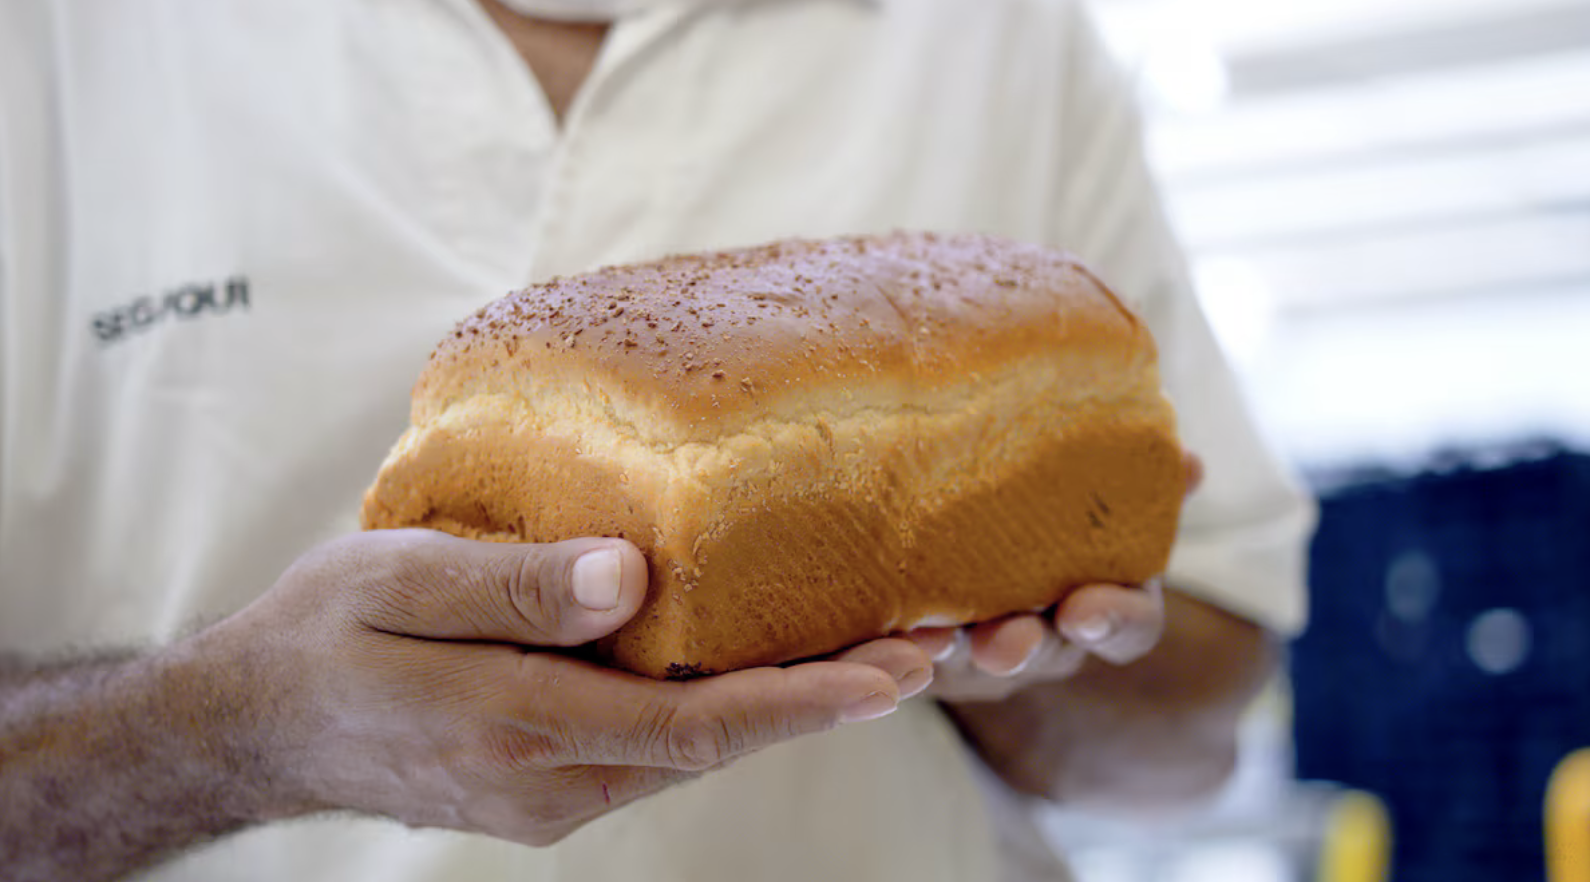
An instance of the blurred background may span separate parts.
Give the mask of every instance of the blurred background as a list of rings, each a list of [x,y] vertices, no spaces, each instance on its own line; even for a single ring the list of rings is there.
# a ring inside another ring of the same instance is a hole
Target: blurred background
[[[1238,777],[1209,812],[1147,824],[1057,813],[1048,828],[1074,856],[1081,882],[1210,882],[1538,880],[1590,879],[1590,773],[1565,757],[1590,743],[1590,460],[1577,452],[1590,449],[1590,1],[1572,0],[1092,0],[1106,37],[1140,84],[1153,159],[1216,330],[1232,357],[1263,427],[1322,495],[1322,518],[1311,565],[1312,629],[1289,650],[1288,675],[1254,710]]]

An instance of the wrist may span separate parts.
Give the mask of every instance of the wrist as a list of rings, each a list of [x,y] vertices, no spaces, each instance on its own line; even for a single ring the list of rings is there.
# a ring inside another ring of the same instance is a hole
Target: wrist
[[[266,820],[296,813],[272,780],[270,755],[256,735],[262,709],[239,667],[208,651],[209,641],[193,639],[151,653],[59,663],[14,676],[0,693],[0,849],[19,878],[114,879],[165,859],[181,850]]]
[[[204,782],[215,807],[234,825],[245,826],[298,817],[328,808],[317,801],[298,775],[292,758],[295,744],[303,740],[291,734],[294,716],[287,711],[285,677],[242,640],[224,631],[208,630],[176,644],[151,661],[158,691],[170,698],[173,711],[171,729],[177,752],[193,764],[195,783]]]

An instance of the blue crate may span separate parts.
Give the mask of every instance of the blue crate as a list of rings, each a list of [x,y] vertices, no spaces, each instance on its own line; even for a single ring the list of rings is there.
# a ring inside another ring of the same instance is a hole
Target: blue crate
[[[1563,755],[1590,742],[1590,456],[1558,451],[1505,465],[1448,467],[1417,475],[1352,481],[1322,493],[1321,523],[1311,550],[1311,627],[1290,649],[1290,667],[1296,699],[1295,734],[1299,777],[1340,782],[1380,794],[1388,804],[1397,833],[1393,878],[1401,882],[1451,882],[1543,879],[1542,802],[1550,770]]]

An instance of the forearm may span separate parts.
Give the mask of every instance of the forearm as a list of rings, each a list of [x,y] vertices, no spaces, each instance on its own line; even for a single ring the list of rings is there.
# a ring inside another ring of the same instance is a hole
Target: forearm
[[[102,658],[38,667],[13,659],[0,662],[0,854],[7,854],[7,880],[94,880],[115,878],[160,861],[183,849],[261,820],[276,808],[261,780],[266,777],[248,708],[238,702],[244,691],[222,667],[201,659],[188,643],[155,653]]]
[[[1114,666],[1093,658],[1071,679],[1029,687],[1001,701],[958,703],[946,706],[963,733],[993,769],[1017,791],[1071,803],[1117,807],[1150,807],[1182,804],[1207,795],[1227,778],[1235,759],[1237,725],[1245,708],[1274,668],[1275,652],[1269,637],[1258,627],[1184,596],[1167,591],[1166,633],[1154,651],[1132,665]]]

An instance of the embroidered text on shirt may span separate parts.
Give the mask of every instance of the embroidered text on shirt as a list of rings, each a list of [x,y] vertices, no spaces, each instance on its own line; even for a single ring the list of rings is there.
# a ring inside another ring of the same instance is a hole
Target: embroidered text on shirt
[[[98,313],[93,318],[93,332],[102,344],[111,344],[124,339],[129,332],[144,330],[171,316],[181,319],[193,319],[204,313],[224,314],[235,307],[250,308],[248,277],[239,275],[225,279],[218,296],[216,282],[190,283],[166,292],[161,297],[140,296],[128,304]]]

